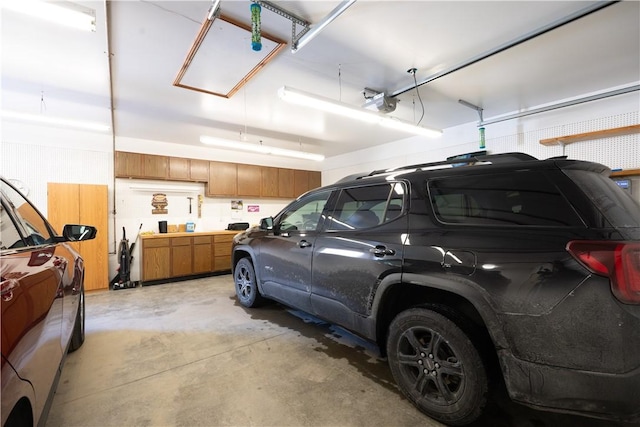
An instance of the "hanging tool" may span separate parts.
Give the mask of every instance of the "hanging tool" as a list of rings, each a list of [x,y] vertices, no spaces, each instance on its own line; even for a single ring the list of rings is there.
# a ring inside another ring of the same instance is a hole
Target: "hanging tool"
[[[193,197],[187,197],[189,200],[189,214],[193,213],[192,212],[192,201]]]
[[[479,130],[479,138],[480,136],[479,147],[481,149],[486,149],[485,138],[485,129],[483,125],[483,108],[482,108],[464,100],[459,99],[459,103],[469,108],[473,109],[477,111],[479,116],[479,124],[478,122]]]

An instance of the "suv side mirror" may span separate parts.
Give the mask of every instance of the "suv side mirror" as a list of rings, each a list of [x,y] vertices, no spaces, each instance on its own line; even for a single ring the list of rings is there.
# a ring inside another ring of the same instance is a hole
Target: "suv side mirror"
[[[263,230],[273,230],[273,217],[265,217],[267,218],[262,218],[260,221],[260,229]]]
[[[68,241],[72,242],[89,240],[95,238],[97,234],[97,229],[93,226],[74,224],[66,224],[63,229],[63,241]]]

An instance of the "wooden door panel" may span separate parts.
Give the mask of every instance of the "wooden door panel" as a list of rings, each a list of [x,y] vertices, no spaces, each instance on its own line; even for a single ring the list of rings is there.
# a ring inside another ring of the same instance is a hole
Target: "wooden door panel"
[[[48,183],[48,208],[47,217],[58,233],[62,233],[62,227],[66,224],[83,224],[95,226],[98,230],[96,238],[89,241],[77,243],[68,243],[83,257],[85,270],[84,283],[86,290],[107,289],[109,285],[108,272],[108,190],[106,185],[73,184],[63,183]]]
[[[106,185],[93,185],[81,184],[79,187],[79,198],[80,202],[79,213],[79,222],[82,224],[91,225],[97,228],[98,232],[95,239],[80,243],[80,248],[79,252],[83,257],[85,264],[85,290],[107,289],[109,285],[108,262],[108,220],[107,216],[108,208],[108,190]],[[128,236],[131,242],[136,236]]]

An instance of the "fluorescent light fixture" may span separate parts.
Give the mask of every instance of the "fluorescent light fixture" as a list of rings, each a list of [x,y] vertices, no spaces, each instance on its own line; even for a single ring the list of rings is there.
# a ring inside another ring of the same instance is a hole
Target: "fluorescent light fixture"
[[[441,135],[442,131],[414,125],[411,123],[395,118],[386,116],[388,117],[384,117],[379,124],[385,127],[393,129],[404,132],[411,133],[428,137],[437,137]]]
[[[409,122],[387,116],[368,110],[353,106],[324,97],[305,92],[300,90],[283,86],[278,91],[279,97],[285,101],[295,104],[313,108],[333,114],[344,116],[368,123],[375,124],[405,132],[430,137],[436,137],[441,135],[442,131],[425,127],[417,126]]]
[[[54,125],[63,127],[74,128],[93,131],[106,132],[110,130],[110,126],[98,122],[82,121],[68,119],[40,114],[41,115],[22,113],[13,111],[3,110],[0,112],[0,116],[5,119],[6,119],[43,124]]]
[[[2,8],[25,14],[37,18],[49,21],[58,24],[78,29],[89,31],[95,31],[96,18],[94,10],[69,2],[61,1],[51,2],[36,0],[10,0],[2,2]]]
[[[229,140],[225,139],[206,136],[200,136],[200,142],[204,144],[209,145],[228,150],[239,150],[253,152],[261,154],[265,154],[303,159],[308,160],[320,161],[324,160],[324,155],[318,154],[267,146],[260,144],[255,144]]]
[[[308,30],[303,32],[298,39],[294,38],[291,49],[292,53],[296,52],[308,43],[314,38],[329,24],[334,20],[355,2],[357,0],[344,0],[321,21],[315,25],[310,26]]]
[[[295,104],[313,108],[330,113],[349,117],[350,118],[370,123],[375,123],[380,121],[380,116],[370,111],[353,107],[347,104],[341,103],[325,97],[318,96],[285,86],[279,89],[278,94],[284,101]]]

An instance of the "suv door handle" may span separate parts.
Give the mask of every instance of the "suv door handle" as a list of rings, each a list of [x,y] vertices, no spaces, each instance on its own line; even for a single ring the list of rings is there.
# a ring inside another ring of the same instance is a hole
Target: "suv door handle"
[[[385,246],[379,245],[371,249],[368,251],[378,257],[381,257],[387,255],[395,255],[395,250],[391,249],[387,249]]]
[[[301,240],[298,244],[299,247],[302,248],[310,247],[312,244],[309,242],[305,240]]]

